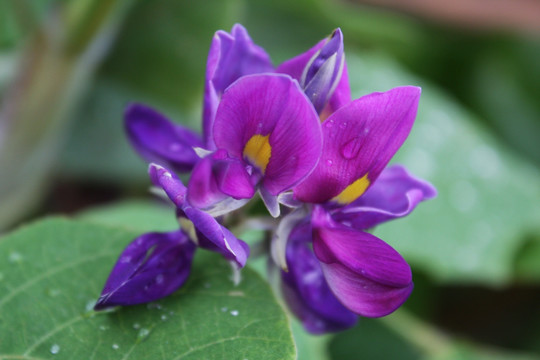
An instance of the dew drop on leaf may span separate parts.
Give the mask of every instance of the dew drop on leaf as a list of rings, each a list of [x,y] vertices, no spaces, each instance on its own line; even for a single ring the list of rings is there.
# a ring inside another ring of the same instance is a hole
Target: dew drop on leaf
[[[58,354],[60,350],[60,346],[57,344],[53,344],[50,349],[51,354]]]

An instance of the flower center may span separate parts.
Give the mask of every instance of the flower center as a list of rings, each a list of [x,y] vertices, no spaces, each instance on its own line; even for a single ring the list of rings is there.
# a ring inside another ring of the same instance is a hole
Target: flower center
[[[243,155],[246,158],[254,165],[258,167],[264,175],[265,171],[270,159],[272,147],[269,143],[269,135],[263,136],[259,134],[256,134],[249,139],[244,148]]]

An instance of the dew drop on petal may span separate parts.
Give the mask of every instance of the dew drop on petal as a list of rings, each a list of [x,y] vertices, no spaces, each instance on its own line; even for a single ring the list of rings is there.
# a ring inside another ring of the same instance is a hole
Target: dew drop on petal
[[[346,159],[351,159],[355,158],[358,154],[362,146],[363,142],[363,138],[357,136],[345,143],[341,149],[341,155]]]
[[[53,344],[50,349],[51,354],[58,354],[60,350],[60,346],[57,344]]]
[[[163,283],[164,279],[164,275],[162,274],[160,274],[156,276],[155,280],[157,284],[159,284]]]
[[[333,165],[333,161],[331,159],[327,159],[326,161],[326,165],[329,167],[331,167]]]
[[[334,120],[332,119],[329,120],[324,122],[324,126],[327,128],[329,128],[333,127],[334,123]]]
[[[342,122],[341,124],[340,122],[340,127],[341,129],[345,129],[347,126],[347,122]]]

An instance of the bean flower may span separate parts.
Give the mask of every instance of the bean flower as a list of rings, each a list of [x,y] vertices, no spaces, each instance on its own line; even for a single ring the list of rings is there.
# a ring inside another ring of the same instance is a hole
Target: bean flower
[[[378,317],[391,313],[404,303],[413,289],[411,269],[401,255],[389,245],[368,231],[387,221],[407,216],[421,202],[434,197],[437,191],[426,181],[416,178],[400,165],[386,166],[410,133],[418,108],[420,88],[405,86],[351,100],[341,29],[337,30],[305,52],[274,67],[267,53],[253,42],[244,28],[237,23],[229,34],[219,30],[212,39],[207,64],[203,101],[202,135],[174,123],[157,111],[142,104],[129,105],[125,114],[126,133],[134,149],[149,163],[149,172],[152,183],[168,197],[174,206],[180,229],[166,233],[148,233],[136,238],[121,254],[106,283],[95,309],[143,303],[169,295],[184,284],[189,275],[196,250],[201,248],[219,253],[237,268],[245,267],[250,247],[227,228],[229,214],[242,211],[247,202],[262,200],[276,225],[266,229],[270,234],[270,255],[280,275],[279,280],[281,291],[292,313],[300,319],[307,331],[317,334],[343,330],[354,325],[359,316]],[[191,173],[186,187],[174,173]]]

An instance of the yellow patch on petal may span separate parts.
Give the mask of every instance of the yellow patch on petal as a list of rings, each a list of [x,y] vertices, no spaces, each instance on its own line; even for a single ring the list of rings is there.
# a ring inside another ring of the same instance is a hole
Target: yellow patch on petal
[[[188,219],[181,216],[178,219],[179,224],[185,233],[187,233],[191,241],[192,241],[196,244],[198,244],[198,240],[194,224]]]
[[[253,136],[252,136],[245,146],[243,152],[243,156],[249,159],[252,164],[256,166],[264,173],[269,162],[271,155],[271,146],[269,143],[269,135],[263,136],[258,134]]]
[[[368,173],[361,178],[358,179],[345,188],[342,192],[333,198],[332,200],[337,202],[341,204],[348,204],[355,200],[363,194],[370,184],[368,177]]]

